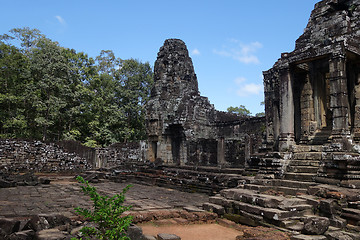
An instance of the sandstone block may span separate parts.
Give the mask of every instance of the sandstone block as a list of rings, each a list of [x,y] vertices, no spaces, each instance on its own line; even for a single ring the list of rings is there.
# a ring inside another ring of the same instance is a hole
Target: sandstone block
[[[328,218],[314,216],[312,217],[308,217],[304,219],[304,228],[303,232],[306,234],[313,235],[320,235],[324,234],[327,230],[330,224],[330,222]]]
[[[180,240],[182,239],[178,236],[174,234],[171,234],[161,233],[157,235],[158,239],[159,240]]]

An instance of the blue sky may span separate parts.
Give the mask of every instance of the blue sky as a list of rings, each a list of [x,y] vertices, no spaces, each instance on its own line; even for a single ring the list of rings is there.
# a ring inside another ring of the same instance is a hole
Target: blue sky
[[[52,40],[57,41],[62,46],[85,52],[94,58],[103,50],[113,50],[116,56],[124,59],[135,58],[144,62],[148,61],[153,66],[158,52],[164,41],[169,38],[181,38],[186,44],[192,58],[199,83],[199,89],[202,96],[206,96],[217,109],[225,111],[227,107],[245,105],[253,114],[264,111],[260,103],[263,99],[262,71],[270,69],[282,52],[289,52],[294,49],[295,41],[303,32],[307,24],[312,9],[317,0],[277,0],[273,1],[265,0],[248,1],[242,0],[183,0],[179,1],[163,0],[105,0],[101,1],[65,0],[60,1],[50,0],[34,1],[24,0],[2,1],[0,19],[0,34],[8,33],[10,29],[17,27],[25,27],[36,28]]]

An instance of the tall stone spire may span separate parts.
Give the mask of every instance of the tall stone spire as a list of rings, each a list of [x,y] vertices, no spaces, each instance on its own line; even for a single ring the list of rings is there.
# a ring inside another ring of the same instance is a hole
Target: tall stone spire
[[[154,70],[154,87],[151,92],[152,97],[162,94],[161,99],[167,99],[181,96],[181,94],[199,95],[197,78],[194,69],[192,61],[190,57],[185,43],[179,39],[167,39],[162,47],[161,47],[156,60]]]

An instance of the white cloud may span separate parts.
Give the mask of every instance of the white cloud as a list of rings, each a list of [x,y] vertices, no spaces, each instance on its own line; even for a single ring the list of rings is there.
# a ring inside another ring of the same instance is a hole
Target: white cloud
[[[199,50],[196,48],[193,50],[192,49],[191,55],[195,55],[193,56],[200,55],[201,54]]]
[[[263,86],[264,85],[260,84],[248,83],[250,84],[246,84],[242,86],[241,87],[241,88],[237,90],[237,95],[242,96],[254,95],[258,95],[263,92]]]
[[[236,94],[239,96],[244,97],[251,95],[260,95],[263,91],[263,85],[261,84],[250,83],[246,83],[247,79],[243,77],[239,77],[234,80],[234,81],[237,86]]]
[[[230,43],[230,47],[228,46],[223,46],[223,49],[221,50],[214,49],[213,52],[218,55],[226,57],[230,57],[237,61],[241,62],[242,63],[249,64],[253,63],[254,64],[259,64],[260,62],[258,58],[255,54],[256,53],[258,49],[262,48],[262,44],[258,41],[249,43],[250,44],[244,44],[238,40],[236,39],[229,39],[228,42]]]
[[[240,84],[246,81],[246,78],[243,77],[239,77],[234,80],[234,82],[238,85],[242,85]]]
[[[66,23],[64,19],[60,16],[58,15],[59,16],[55,16],[55,17],[61,25],[66,25]]]

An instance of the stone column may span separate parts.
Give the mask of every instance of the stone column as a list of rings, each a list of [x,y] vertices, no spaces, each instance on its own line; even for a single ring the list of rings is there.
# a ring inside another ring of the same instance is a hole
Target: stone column
[[[359,76],[358,77],[357,82],[355,86],[355,106],[354,123],[354,131],[353,129],[354,135],[354,140],[356,141],[360,141],[360,83],[359,85],[360,81]]]
[[[293,85],[291,73],[289,68],[284,68],[286,69],[281,69],[280,74],[280,84],[281,82],[280,91],[281,96],[280,109],[280,125],[279,148],[280,151],[285,151],[289,149],[291,145],[295,144],[294,139],[294,108],[293,89]]]
[[[225,158],[225,146],[224,139],[222,136],[221,138],[217,140],[217,160],[218,166],[224,166],[226,165]]]
[[[333,125],[332,126],[332,135],[334,140],[350,134],[349,121],[349,117],[348,113],[349,107],[347,86],[346,69],[346,59],[344,55],[333,55],[329,61],[329,69],[330,91],[330,108],[332,112]]]

